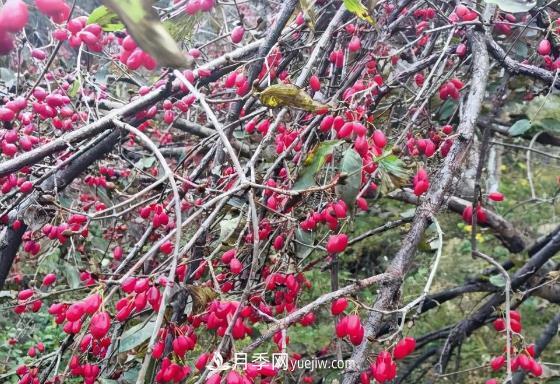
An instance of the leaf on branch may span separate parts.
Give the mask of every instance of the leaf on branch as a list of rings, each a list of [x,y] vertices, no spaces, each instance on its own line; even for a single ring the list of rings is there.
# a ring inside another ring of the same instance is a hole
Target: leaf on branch
[[[381,180],[381,191],[384,195],[403,186],[409,178],[409,172],[406,167],[406,165],[398,156],[387,153],[381,156],[377,159],[378,169],[378,174]]]
[[[536,6],[537,2],[536,1],[522,0],[484,0],[488,3],[492,4],[496,4],[501,10],[505,12],[518,13],[527,12]]]
[[[497,287],[501,288],[505,287],[505,280],[503,276],[501,275],[494,275],[489,278],[489,282],[493,285]]]
[[[81,86],[81,82],[79,79],[75,79],[70,88],[67,92],[69,97],[76,97],[77,94]]]
[[[442,121],[447,121],[455,112],[458,106],[458,103],[450,99],[448,99],[443,103],[439,109],[439,120]]]
[[[363,162],[361,156],[352,148],[348,148],[345,153],[342,159],[340,168],[341,174],[341,182],[335,186],[335,193],[349,206],[353,206],[359,193],[362,177],[362,170]]]
[[[217,245],[222,244],[227,244],[233,246],[235,245],[236,240],[234,235],[239,233],[240,229],[240,223],[244,222],[243,215],[239,214],[233,215],[228,213],[219,223],[220,230],[220,234],[217,242],[216,243]]]
[[[67,280],[68,284],[69,287],[73,289],[79,287],[81,282],[79,273],[78,268],[67,262],[65,262],[63,266],[63,273]]]
[[[118,352],[121,353],[129,351],[140,346],[148,340],[151,336],[154,330],[155,324],[155,320],[153,320],[146,322],[148,323],[143,322],[132,327],[125,331],[121,337],[118,349]]]
[[[277,84],[270,86],[261,92],[255,92],[255,95],[259,97],[260,102],[267,107],[272,108],[287,107],[291,107],[311,112],[325,111],[331,108],[328,105],[317,102],[302,89],[292,84]]]
[[[347,10],[355,15],[359,18],[366,21],[372,25],[372,26],[376,26],[376,22],[371,16],[367,7],[362,4],[359,0],[344,0],[343,3]]]
[[[99,6],[98,8],[94,9],[88,17],[87,24],[97,24],[101,26],[105,32],[114,32],[124,30],[125,26],[120,20],[118,15],[114,12],[105,6]]]
[[[315,31],[315,28],[317,17],[313,8],[314,1],[304,0],[299,0],[299,7],[304,16],[304,18],[307,24],[311,31]]]
[[[140,48],[152,56],[161,66],[175,68],[187,67],[188,63],[186,58],[182,53],[177,44],[161,22],[156,12],[152,6],[153,1],[149,0],[103,0],[104,4],[115,12],[124,23],[128,32],[133,38]]]
[[[189,15],[185,13],[181,13],[178,15],[170,19],[164,21],[163,24],[175,41],[183,41],[191,39],[193,35],[197,30],[196,25],[200,22],[203,13],[200,12],[194,15]]]
[[[517,121],[512,125],[508,131],[508,133],[512,136],[518,136],[523,134],[528,131],[531,127],[532,125],[530,120],[526,119],[522,119]]]
[[[517,115],[524,114],[530,122],[530,129],[535,131],[540,130],[557,133],[560,133],[560,95],[551,94],[549,95],[543,95],[535,97],[528,103],[518,104],[515,108],[510,111],[510,115]]]
[[[294,184],[292,190],[304,190],[311,187],[317,186],[315,180],[315,176],[321,169],[325,163],[328,156],[331,154],[335,147],[343,142],[339,140],[334,140],[330,141],[325,141],[320,143],[311,150],[304,162],[304,167],[300,173],[298,178]]]
[[[307,231],[304,230],[298,226],[295,232],[295,251],[296,257],[300,259],[304,259],[312,253],[314,249],[315,232]]]
[[[188,285],[187,288],[191,296],[193,301],[192,308],[192,314],[196,315],[204,311],[209,303],[218,297],[218,295],[212,288],[204,286],[198,286]]]

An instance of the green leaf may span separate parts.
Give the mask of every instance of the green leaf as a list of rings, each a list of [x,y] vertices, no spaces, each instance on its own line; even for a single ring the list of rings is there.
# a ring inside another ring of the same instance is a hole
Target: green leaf
[[[220,234],[218,239],[217,244],[227,243],[230,238],[236,233],[240,223],[243,216],[239,214],[235,216],[228,214],[219,222]],[[234,244],[235,243],[236,239],[233,239]]]
[[[155,320],[151,320],[153,321],[143,322],[132,327],[125,331],[121,337],[118,349],[118,352],[121,353],[129,351],[141,345],[148,340],[151,336],[154,330],[155,324]]]
[[[308,231],[304,230],[298,226],[295,232],[295,241],[296,239],[295,248],[295,254],[299,259],[303,259],[310,255],[314,250],[314,246],[315,232]]]
[[[125,26],[120,20],[117,14],[105,6],[99,6],[98,8],[94,9],[88,17],[87,24],[97,24],[101,26],[105,32],[115,32],[123,30]]]
[[[516,41],[513,45],[512,49],[519,59],[523,59],[528,57],[529,51],[528,47],[527,42],[523,41]]]
[[[68,282],[69,287],[72,288],[76,288],[80,286],[80,279],[79,272],[77,268],[71,264],[67,262],[65,262],[63,266],[63,273],[65,276]]]
[[[61,254],[61,248],[52,248],[49,253],[45,255],[39,264],[36,269],[38,273],[49,273],[58,268],[60,258]]]
[[[303,190],[317,185],[315,181],[315,176],[321,169],[325,163],[328,155],[332,154],[333,149],[343,142],[339,140],[333,140],[331,141],[326,141],[322,142],[311,151],[304,162],[304,167],[300,173],[298,178],[294,184],[292,190]]]
[[[139,366],[134,368],[125,370],[125,371],[122,376],[122,382],[119,384],[135,384],[140,370]]]
[[[393,154],[389,154],[386,152],[378,161],[378,168],[381,168],[382,171],[389,173],[394,176],[403,179],[408,178],[409,174],[408,170],[406,169],[406,165],[401,158]]]
[[[374,26],[376,25],[375,21],[371,16],[367,7],[362,4],[359,0],[343,0],[344,5],[348,11],[354,14],[359,18],[366,21]]]
[[[197,26],[200,22],[200,21],[206,13],[200,12],[194,15],[189,15],[185,13],[180,13],[172,18],[164,21],[163,24],[173,38],[177,41],[181,41],[190,40],[197,31],[198,30]]]
[[[346,151],[342,159],[340,169],[341,173],[345,176],[336,187],[335,190],[338,196],[340,196],[345,203],[350,206],[354,206],[356,198],[359,194],[362,177],[362,170],[363,162],[361,156],[352,148],[346,149]]]
[[[126,26],[128,32],[141,49],[150,54],[161,66],[175,68],[180,68],[188,66],[188,61],[179,48],[177,44],[161,22],[157,13],[153,7],[151,0],[103,0],[104,4],[116,13]]]
[[[77,79],[72,83],[72,85],[68,91],[68,95],[71,97],[75,97],[80,87],[80,81],[81,80]]]
[[[154,156],[150,156],[148,157],[144,157],[139,160],[135,163],[135,166],[140,169],[148,169],[152,167],[156,161],[156,159]]]
[[[439,109],[439,119],[442,120],[447,120],[452,116],[455,111],[457,107],[457,102],[454,101],[450,99],[448,99],[443,103]]]
[[[496,4],[501,10],[505,12],[518,13],[527,12],[536,6],[537,2],[536,1],[520,0],[484,0],[488,3],[492,4]]]
[[[512,136],[516,136],[521,135],[526,132],[531,128],[531,121],[527,119],[522,119],[517,121],[512,125],[508,131],[508,133]]]
[[[410,176],[405,163],[397,156],[389,152],[387,152],[377,159],[378,169],[378,174],[381,181],[381,192],[385,194],[390,192],[402,186]]]
[[[531,127],[539,128],[546,131],[560,133],[560,95],[551,94],[546,96],[544,95],[538,96],[532,99],[528,104],[524,105],[524,111],[531,123]]]
[[[503,276],[501,275],[494,275],[489,278],[489,282],[495,286],[500,288],[505,287],[505,280]]]

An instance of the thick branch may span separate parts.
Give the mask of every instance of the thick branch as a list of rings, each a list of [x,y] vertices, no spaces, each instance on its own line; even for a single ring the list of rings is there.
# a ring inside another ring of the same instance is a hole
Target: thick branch
[[[18,218],[23,221],[20,215],[32,204],[40,204],[38,202],[43,193],[53,193],[55,190],[59,192],[71,183],[76,177],[87,169],[92,164],[97,160],[101,158],[111,151],[121,135],[117,130],[110,134],[82,155],[78,157],[65,168],[57,172],[38,186],[37,190],[23,200],[9,215],[12,218]],[[2,245],[0,249],[0,289],[2,289],[18,250],[21,243],[21,238],[27,227],[25,222],[19,230],[15,231],[11,226],[5,228],[4,236],[2,238]]]
[[[66,149],[72,144],[93,137],[107,129],[111,128],[113,119],[119,117],[129,117],[169,95],[171,91],[170,87],[165,87],[152,92],[134,101],[119,109],[111,111],[110,113],[93,123],[87,125],[81,128],[63,135],[41,146],[0,164],[0,177],[5,176],[17,171],[27,165],[31,165],[56,152]]]
[[[480,226],[485,226],[491,228],[494,234],[508,250],[514,253],[518,253],[524,250],[527,245],[527,240],[525,236],[514,227],[514,225],[501,216],[489,210],[486,210],[487,216],[487,222]],[[462,215],[464,209],[472,202],[453,196],[447,197],[447,207],[452,211]],[[412,204],[418,205],[421,201],[409,189],[405,189],[396,192],[389,195],[389,197]]]
[[[458,127],[456,141],[439,172],[431,180],[435,180],[427,193],[427,197],[419,207],[409,232],[403,241],[403,245],[397,253],[387,269],[387,273],[404,276],[407,272],[422,236],[429,222],[429,218],[439,210],[452,183],[454,176],[461,166],[472,140],[476,123],[484,97],[489,67],[489,59],[481,33],[470,33],[470,39],[473,56],[473,71],[471,79],[472,85],[461,115],[461,122]],[[351,358],[358,370],[349,370],[344,374],[343,383],[348,384],[354,383],[367,361],[368,337],[375,337],[382,323],[383,316],[380,312],[372,311],[365,325],[366,336],[363,343],[355,348]],[[390,283],[382,286],[374,305],[375,309],[383,311],[390,310],[395,306],[399,299],[400,284]]]
[[[468,318],[460,322],[449,335],[449,339],[442,353],[442,372],[444,371],[454,349],[457,346],[477,329],[485,324],[487,318],[491,316],[494,312],[495,308],[499,307],[504,301],[504,293],[498,293],[490,297],[480,309]],[[518,289],[528,282],[541,267],[560,250],[560,232],[554,230],[555,234],[546,245],[545,245],[528,260],[527,263],[516,272],[511,280],[512,291]]]
[[[556,75],[552,72],[529,64],[521,63],[509,57],[499,44],[488,35],[485,39],[486,44],[491,55],[510,73],[520,75],[525,75],[545,82],[552,85]],[[560,89],[560,82],[556,82],[555,87]]]

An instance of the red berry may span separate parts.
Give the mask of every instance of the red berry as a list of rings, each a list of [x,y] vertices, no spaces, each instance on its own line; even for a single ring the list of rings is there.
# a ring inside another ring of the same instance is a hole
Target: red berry
[[[510,310],[509,314],[511,319],[518,320],[516,321],[521,322],[521,315],[518,311],[512,310]]]
[[[29,181],[25,181],[19,186],[19,190],[23,193],[27,194],[33,190],[33,183]]]
[[[315,92],[319,91],[321,87],[321,84],[319,79],[317,75],[313,75],[310,77],[309,84],[311,89]]]
[[[460,43],[456,48],[456,52],[455,53],[461,58],[465,56],[467,52],[467,47],[464,43]]]
[[[326,248],[328,253],[334,254],[344,252],[348,244],[348,236],[345,234],[340,234],[336,235],[331,235],[328,240]]]
[[[348,304],[348,300],[345,298],[339,298],[332,302],[331,307],[331,313],[336,316],[337,315],[341,314],[347,308]]]
[[[33,289],[27,289],[20,291],[18,294],[18,299],[22,301],[24,301],[32,297],[34,293]]]
[[[335,330],[337,337],[342,338],[348,335],[348,328],[347,330],[348,324],[348,316],[344,316],[337,324],[336,323]]]
[[[365,198],[361,197],[358,197],[356,201],[357,206],[363,211],[365,211],[367,212],[369,208],[368,205],[367,201]]]
[[[370,379],[367,373],[368,372],[362,372],[360,375],[360,383],[363,384],[368,384],[370,383]]]
[[[243,377],[236,371],[235,370],[231,370],[227,375],[225,381],[226,384],[243,384]]]
[[[240,273],[242,271],[243,267],[242,263],[237,259],[235,258],[231,260],[229,264],[231,272],[236,275]]]
[[[173,251],[174,246],[172,242],[171,241],[167,241],[160,246],[160,251],[163,253],[168,255],[172,253]]]
[[[123,254],[123,250],[121,246],[116,246],[113,250],[113,258],[118,261],[122,259]]]
[[[441,128],[442,132],[446,134],[447,135],[451,134],[453,131],[453,127],[450,125],[446,125]]]
[[[496,331],[501,332],[505,330],[506,328],[506,324],[504,319],[502,318],[497,318],[493,323],[493,325]]]
[[[365,334],[365,330],[361,324],[360,325],[356,330],[357,331],[350,333],[349,331],[349,338],[351,342],[354,346],[360,345],[362,342]]]
[[[500,356],[494,357],[490,362],[491,369],[496,372],[497,371],[498,371],[505,365],[506,361],[505,357],[502,355]]]
[[[232,31],[230,36],[233,43],[236,44],[240,43],[242,41],[245,31],[245,29],[241,26],[236,26]]]
[[[11,34],[6,31],[2,29],[0,29],[0,55],[6,55],[10,53],[10,52],[14,47],[14,40]],[[0,121],[5,121],[7,120],[3,120],[2,112],[9,109],[5,108],[0,108]]]
[[[121,289],[126,293],[132,293],[136,284],[137,279],[133,277],[129,277],[123,281],[121,285]]]
[[[304,326],[308,326],[314,323],[315,321],[315,316],[313,312],[310,312],[303,316],[304,317],[300,320],[300,324]]]
[[[348,46],[348,50],[351,52],[356,52],[360,50],[361,48],[361,41],[359,37],[358,36],[354,36],[351,40]]]
[[[8,122],[13,120],[15,116],[15,112],[11,109],[3,107],[0,107],[0,121],[8,121]]]
[[[384,133],[380,130],[375,130],[373,134],[373,140],[375,145],[380,148],[384,148],[385,147],[387,143],[387,139]]]
[[[510,320],[511,331],[515,332],[516,333],[520,333],[522,330],[522,326],[520,322],[512,318]]]
[[[536,377],[540,377],[543,373],[543,370],[542,365],[537,362],[533,359],[531,359],[530,370],[532,374]]]
[[[8,0],[0,10],[0,24],[3,30],[10,32],[16,33],[23,29],[27,23],[29,18],[29,11],[27,5],[21,0]]]
[[[81,319],[85,311],[85,307],[82,302],[78,302],[73,304],[67,309],[66,314],[66,319],[70,322],[76,322]]]
[[[43,283],[41,283],[45,286],[49,286],[55,282],[57,278],[56,274],[52,273],[45,275],[44,279],[43,277]]]
[[[552,47],[550,42],[548,39],[544,39],[540,41],[537,48],[537,53],[542,56],[546,56],[550,54],[551,53],[551,49]]]
[[[410,337],[406,337],[398,342],[393,351],[393,355],[394,359],[399,360],[404,358],[414,351],[414,350],[416,346],[416,342],[414,338]]]
[[[236,254],[236,250],[235,249],[231,249],[227,251],[222,255],[221,259],[224,264],[229,264],[234,257],[235,259]]]
[[[424,84],[425,77],[422,73],[418,73],[414,75],[414,80],[417,86],[420,87]]]
[[[95,339],[101,339],[106,336],[110,328],[111,322],[110,315],[106,312],[101,312],[94,315],[91,319],[89,330],[92,335]]]
[[[279,250],[283,248],[284,242],[284,238],[282,235],[278,235],[274,240],[273,243],[273,247],[275,250]]]
[[[504,196],[502,193],[498,192],[493,192],[489,194],[488,193],[488,198],[493,201],[500,202],[504,200]]]

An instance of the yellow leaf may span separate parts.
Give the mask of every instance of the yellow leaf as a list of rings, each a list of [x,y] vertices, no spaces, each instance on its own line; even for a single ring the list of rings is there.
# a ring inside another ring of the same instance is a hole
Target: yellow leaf
[[[123,22],[127,28],[128,33],[131,35],[140,48],[152,56],[161,66],[175,68],[180,68],[188,66],[188,62],[186,58],[182,53],[177,44],[163,25],[153,7],[152,8],[153,1],[149,0],[103,0],[104,4],[115,12]]]
[[[192,314],[196,314],[200,313],[205,310],[208,304],[213,300],[219,296],[212,288],[203,286],[198,286],[188,285],[187,288],[191,296],[193,301]]]
[[[299,0],[299,8],[300,8],[309,27],[311,31],[315,31],[316,19],[317,19],[313,6],[314,1],[304,0]]]
[[[362,4],[359,0],[344,0],[343,2],[345,6],[348,11],[354,14],[359,18],[366,21],[372,25],[372,26],[376,26],[375,20],[371,16],[367,7]]]
[[[302,89],[290,84],[275,84],[265,89],[264,91],[255,93],[259,98],[262,104],[270,108],[287,107],[291,107],[311,112],[316,112],[328,110],[329,106],[315,101]]]

